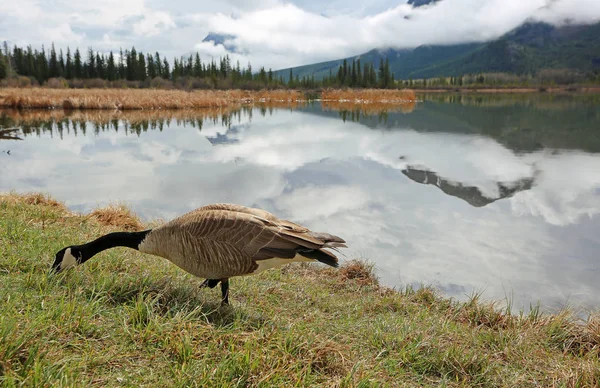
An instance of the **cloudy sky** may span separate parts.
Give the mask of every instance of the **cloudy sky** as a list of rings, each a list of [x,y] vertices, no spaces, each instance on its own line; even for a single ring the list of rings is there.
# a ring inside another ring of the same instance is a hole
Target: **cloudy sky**
[[[218,2],[203,0],[97,0],[90,2],[67,0],[0,1],[0,41],[6,40],[14,44],[39,46],[53,42],[59,47],[74,46],[85,48],[90,46],[99,51],[116,50],[133,46],[144,51],[158,51],[171,57],[184,55],[198,49],[205,59],[222,56],[227,52],[223,46],[201,41],[210,32],[233,35],[232,44],[238,49],[231,56],[243,64],[251,61],[254,67],[263,66],[275,69],[333,59],[362,53],[376,47],[412,47],[422,44],[445,43],[486,40],[499,36],[529,19],[542,20],[554,23],[573,22],[592,22],[600,20],[600,0],[444,0],[433,6],[414,8],[402,0],[337,0],[326,2],[315,0],[250,0],[246,1],[226,0]]]

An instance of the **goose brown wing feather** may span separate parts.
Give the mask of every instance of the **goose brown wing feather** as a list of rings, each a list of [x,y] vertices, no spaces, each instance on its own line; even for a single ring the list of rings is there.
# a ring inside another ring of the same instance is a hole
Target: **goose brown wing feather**
[[[216,204],[212,204],[201,207],[195,210],[194,212],[200,212],[210,210],[223,210],[235,212],[251,214],[267,220],[276,223],[281,227],[289,229],[298,232],[307,232],[310,230],[303,226],[288,220],[284,220],[280,219],[271,213],[261,209],[253,208],[235,204],[221,203]]]
[[[242,210],[251,209],[235,205],[217,205],[208,206],[186,214],[168,223],[183,228],[194,236],[225,242],[234,246],[253,258],[261,249],[266,248],[279,250],[316,249],[322,248],[328,240],[317,238],[324,234],[312,233],[305,228],[308,232],[301,232],[280,226],[277,219],[270,220],[248,211],[236,211],[241,208]],[[260,256],[266,256],[263,251]]]

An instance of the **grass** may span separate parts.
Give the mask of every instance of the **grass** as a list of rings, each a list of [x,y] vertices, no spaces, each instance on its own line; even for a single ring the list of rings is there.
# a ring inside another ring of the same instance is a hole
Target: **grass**
[[[239,106],[243,104],[265,103],[274,104],[279,106],[299,103],[308,99],[307,94],[297,90],[265,90],[255,91],[233,90],[207,90],[193,91],[146,89],[62,89],[40,88],[5,88],[0,90],[0,107],[15,109],[60,109],[71,110],[86,109],[109,110],[149,110],[216,108],[228,106]],[[322,92],[323,99],[332,101],[347,100],[357,101],[362,103],[383,102],[390,104],[415,100],[413,91],[407,90],[388,90],[370,89],[354,90],[350,89],[344,90],[327,89]]]
[[[566,312],[556,315],[544,315],[536,310],[529,314],[509,314],[474,296],[467,304],[442,298],[433,288],[393,290],[379,285],[369,264],[351,260],[338,270],[315,265],[291,265],[252,277],[231,279],[231,306],[219,308],[219,291],[198,288],[201,280],[188,275],[165,260],[120,248],[104,252],[83,266],[54,277],[47,274],[55,252],[64,246],[83,242],[122,227],[121,221],[128,223],[135,217],[123,207],[111,209],[112,223],[101,223],[102,218],[72,213],[57,201],[40,194],[19,195],[7,194],[0,197],[0,381],[1,386],[217,386],[221,387],[322,386],[350,387],[401,386],[516,386],[583,387],[600,385],[600,316],[595,315],[587,322],[577,322]]]

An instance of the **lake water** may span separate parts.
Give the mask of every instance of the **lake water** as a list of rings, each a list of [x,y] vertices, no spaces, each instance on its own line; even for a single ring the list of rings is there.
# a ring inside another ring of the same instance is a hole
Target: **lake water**
[[[43,191],[64,202],[74,211],[85,212],[108,203],[125,203],[144,219],[169,219],[200,206],[216,202],[229,202],[262,208],[315,229],[340,235],[348,241],[347,256],[364,258],[374,262],[383,284],[399,287],[433,285],[447,295],[461,300],[478,291],[487,299],[512,301],[514,309],[526,309],[540,302],[546,312],[567,304],[590,310],[600,308],[600,105],[594,98],[537,96],[497,97],[439,95],[396,112],[361,112],[354,108],[333,106],[322,109],[318,102],[291,108],[255,108],[232,112],[137,112],[126,114],[100,112],[64,114],[60,112],[0,112],[0,128],[19,127],[17,132],[0,134],[0,191]]]

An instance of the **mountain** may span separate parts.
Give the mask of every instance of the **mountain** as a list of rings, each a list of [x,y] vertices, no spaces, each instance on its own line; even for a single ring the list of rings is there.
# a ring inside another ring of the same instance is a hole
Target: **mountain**
[[[510,183],[496,182],[499,194],[497,197],[489,197],[483,194],[481,190],[475,186],[467,186],[460,183],[445,179],[434,172],[417,168],[410,166],[401,171],[406,176],[417,183],[436,186],[446,194],[452,196],[462,199],[474,207],[482,207],[502,199],[511,197],[518,192],[531,189],[534,182],[534,178],[526,178]]]
[[[551,68],[569,68],[585,72],[600,71],[600,23],[589,25],[567,25],[558,27],[540,22],[528,22],[499,38],[490,42],[449,45],[425,45],[412,49],[375,49],[355,57],[346,58],[349,62],[360,58],[362,63],[372,63],[377,67],[381,59],[389,58],[390,68],[396,79],[427,78],[442,76],[456,76],[484,72],[504,72],[518,74],[534,73],[542,69]],[[318,80],[332,72],[334,75],[344,59],[336,60],[292,68],[293,74],[301,77],[314,75]],[[276,76],[288,77],[290,68],[276,72]],[[418,0],[413,0],[414,5],[424,5]]]
[[[212,41],[215,46],[220,44],[224,46],[228,50],[232,52],[237,52],[237,47],[229,42],[235,38],[235,35],[225,34],[221,34],[209,32],[209,33],[201,42],[210,42]]]
[[[410,0],[406,3],[413,5],[415,7],[419,7],[427,5],[437,2],[441,0]]]

